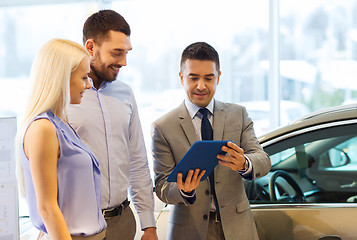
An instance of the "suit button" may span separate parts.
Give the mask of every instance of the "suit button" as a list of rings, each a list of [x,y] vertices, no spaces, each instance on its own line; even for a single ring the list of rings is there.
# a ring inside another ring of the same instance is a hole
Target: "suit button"
[[[205,193],[207,195],[209,195],[209,190],[206,190]]]
[[[204,220],[207,220],[208,218],[207,214],[206,216],[205,214],[203,217]]]

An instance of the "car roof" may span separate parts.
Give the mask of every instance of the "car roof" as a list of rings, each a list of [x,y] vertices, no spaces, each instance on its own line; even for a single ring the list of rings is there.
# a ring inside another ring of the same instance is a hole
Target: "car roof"
[[[267,133],[259,137],[259,142],[262,144],[280,136],[302,129],[328,123],[347,120],[357,120],[357,104],[350,104],[348,105],[344,105],[333,107],[328,108],[316,111],[296,120],[292,123],[286,126],[278,128]]]

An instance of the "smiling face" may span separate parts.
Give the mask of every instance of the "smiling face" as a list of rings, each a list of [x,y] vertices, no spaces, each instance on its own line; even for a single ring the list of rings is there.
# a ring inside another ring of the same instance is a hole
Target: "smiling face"
[[[86,43],[86,47],[91,56],[90,64],[91,70],[90,76],[93,80],[95,86],[99,86],[102,81],[110,82],[115,80],[119,72],[119,69],[127,64],[126,57],[127,54],[132,48],[129,36],[117,31],[109,31],[107,36],[101,43],[97,43],[92,39],[88,39]]]
[[[215,62],[208,60],[192,60],[188,59],[182,66],[182,70],[179,74],[181,80],[181,84],[183,85],[187,95],[190,101],[196,105],[200,107],[205,107],[209,104],[213,97],[215,93],[217,85],[218,85],[221,73],[217,71]]]
[[[77,104],[81,103],[81,99],[85,90],[85,89],[89,89],[91,86],[88,80],[88,75],[90,70],[90,66],[89,57],[85,57],[74,71],[72,71],[70,79],[70,103],[73,104]]]

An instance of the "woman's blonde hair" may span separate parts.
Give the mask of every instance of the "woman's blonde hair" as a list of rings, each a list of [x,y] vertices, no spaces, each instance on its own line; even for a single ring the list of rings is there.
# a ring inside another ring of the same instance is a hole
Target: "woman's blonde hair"
[[[25,196],[26,194],[24,182],[23,170],[21,162],[21,153],[23,150],[23,138],[28,126],[35,117],[40,114],[50,110],[63,119],[67,119],[67,113],[66,109],[70,102],[70,80],[71,74],[80,64],[85,57],[89,57],[89,53],[85,49],[85,48],[77,43],[68,40],[60,39],[54,39],[49,41],[41,48],[34,61],[31,69],[30,78],[33,84],[33,88],[29,100],[24,116],[22,125],[20,127],[17,136],[16,153],[17,151],[17,176],[21,194]]]

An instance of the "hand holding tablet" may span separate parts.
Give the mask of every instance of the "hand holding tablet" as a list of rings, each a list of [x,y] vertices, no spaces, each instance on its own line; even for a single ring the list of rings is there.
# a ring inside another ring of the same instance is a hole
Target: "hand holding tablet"
[[[222,146],[226,146],[228,141],[215,141],[209,140],[207,141],[199,141],[195,142],[179,163],[167,178],[167,182],[177,182],[177,173],[182,173],[183,176],[182,179],[185,180],[188,174],[189,170],[194,170],[198,169],[206,171],[201,180],[201,181],[205,180],[216,166],[219,161],[217,157],[218,154],[225,154],[227,153],[221,150]]]

